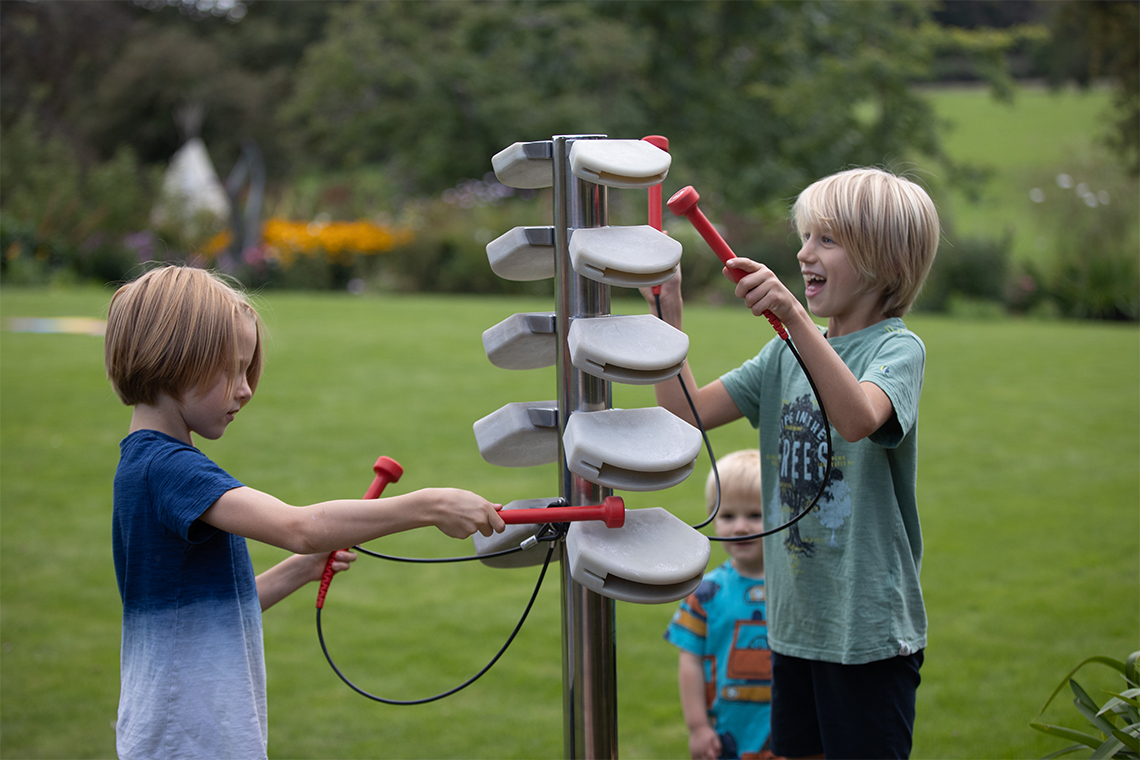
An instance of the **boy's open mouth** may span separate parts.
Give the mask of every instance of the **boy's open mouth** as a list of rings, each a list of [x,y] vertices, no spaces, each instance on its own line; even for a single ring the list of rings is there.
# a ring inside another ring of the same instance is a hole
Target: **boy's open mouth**
[[[826,278],[822,276],[814,274],[810,274],[804,273],[804,279],[806,288],[805,292],[805,296],[810,298],[820,293],[826,284]]]

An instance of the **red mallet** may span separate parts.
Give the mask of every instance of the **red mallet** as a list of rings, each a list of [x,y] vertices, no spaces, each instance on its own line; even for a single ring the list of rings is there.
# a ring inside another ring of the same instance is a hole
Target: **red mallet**
[[[658,184],[648,188],[648,224],[658,231],[662,231],[662,200],[661,185]],[[670,143],[666,137],[658,135],[649,135],[641,139],[668,153]]]
[[[522,509],[500,510],[499,515],[506,524],[533,524],[570,522],[588,520],[602,520],[607,528],[621,528],[625,521],[625,511],[624,502],[621,497],[611,496],[604,499],[601,505],[550,507],[539,509]]]
[[[686,217],[722,262],[726,263],[737,256],[703,213],[697,206],[700,196],[692,186],[686,186],[673,195],[666,204],[674,215]],[[768,311],[763,313],[781,338],[788,340],[787,333],[780,320]],[[727,276],[735,282],[740,282],[746,273],[736,268],[727,267]]]
[[[376,476],[364,495],[363,499],[374,499],[379,497],[388,483],[398,481],[403,473],[403,468],[395,460],[385,456],[380,456],[372,467]],[[318,609],[322,608],[329,586],[334,575],[333,566],[335,552],[330,554],[321,578],[316,605]]]
[[[662,186],[658,184],[648,188],[648,204],[647,209],[649,226],[659,231],[663,231],[662,208]],[[670,143],[666,137],[659,135],[649,135],[641,139],[668,153]],[[660,293],[660,285],[654,285],[651,290],[655,296]]]
[[[365,500],[378,498],[388,483],[397,482],[403,474],[403,468],[394,460],[386,456],[381,456],[376,461],[373,467],[375,478],[363,497]]]

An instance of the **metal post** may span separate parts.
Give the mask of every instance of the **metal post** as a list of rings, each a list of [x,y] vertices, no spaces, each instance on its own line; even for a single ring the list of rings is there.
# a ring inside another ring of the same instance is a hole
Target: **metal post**
[[[565,758],[617,758],[616,633],[614,601],[586,589],[572,579],[564,542],[561,547],[564,738]],[[571,413],[582,411],[597,411],[612,408],[611,383],[576,370],[570,360],[567,336],[571,322],[578,317],[609,315],[610,286],[579,276],[570,264],[569,241],[572,229],[607,226],[607,187],[579,180],[570,170],[569,156],[572,143],[579,139],[598,139],[605,135],[553,137],[553,177],[558,355],[557,364],[560,434],[564,432]],[[561,496],[572,506],[601,503],[613,491],[585,480],[568,471],[560,442]]]

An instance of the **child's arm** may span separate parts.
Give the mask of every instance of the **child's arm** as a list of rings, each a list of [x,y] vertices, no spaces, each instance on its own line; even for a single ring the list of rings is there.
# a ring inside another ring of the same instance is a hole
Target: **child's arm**
[[[702,426],[708,430],[738,419],[742,415],[719,379],[699,388],[688,362],[684,362],[679,376],[684,383],[701,419]],[[681,293],[681,276],[679,266],[673,277],[660,287],[659,300],[662,320],[679,330],[682,330],[683,308]],[[675,377],[654,386],[657,404],[691,424],[696,425],[689,402]],[[641,292],[648,302],[653,314],[657,315],[658,296],[652,294],[650,288],[642,288]]]
[[[433,525],[452,538],[465,538],[477,531],[486,536],[505,530],[505,524],[496,511],[498,506],[469,491],[449,488],[431,488],[393,497],[370,500],[334,500],[301,507],[291,506],[270,495],[248,487],[239,487],[226,492],[200,516],[202,521],[221,530],[289,550],[297,554],[324,553],[402,531]]]
[[[894,412],[892,403],[886,393],[874,383],[859,381],[841,359],[818,329],[805,308],[769,268],[752,260],[738,257],[728,262],[729,267],[749,272],[737,285],[735,292],[758,317],[768,310],[783,322],[820,393],[829,422],[844,439],[851,443],[871,435],[890,419]]]
[[[256,576],[256,583],[260,606],[263,612],[295,591],[307,584],[321,580],[329,553],[308,555],[293,555]],[[356,557],[354,552],[346,550],[335,551],[333,572],[341,572],[347,570]]]
[[[703,663],[700,657],[687,651],[680,651],[678,666],[681,707],[686,726],[689,731],[689,749],[692,760],[715,760],[720,756],[721,742],[715,730],[709,723],[706,705],[706,688]]]

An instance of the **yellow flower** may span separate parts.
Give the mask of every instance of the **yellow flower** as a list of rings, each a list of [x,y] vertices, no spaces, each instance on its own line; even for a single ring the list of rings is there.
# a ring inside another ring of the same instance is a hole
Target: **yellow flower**
[[[297,254],[312,256],[326,256],[329,260],[350,263],[355,255],[376,255],[410,243],[415,234],[409,229],[378,224],[367,220],[323,222],[294,221],[271,217],[262,224],[262,237],[268,257],[278,259],[283,266],[289,267]],[[230,244],[232,234],[227,229],[210,240],[200,252],[209,257],[215,256]]]

